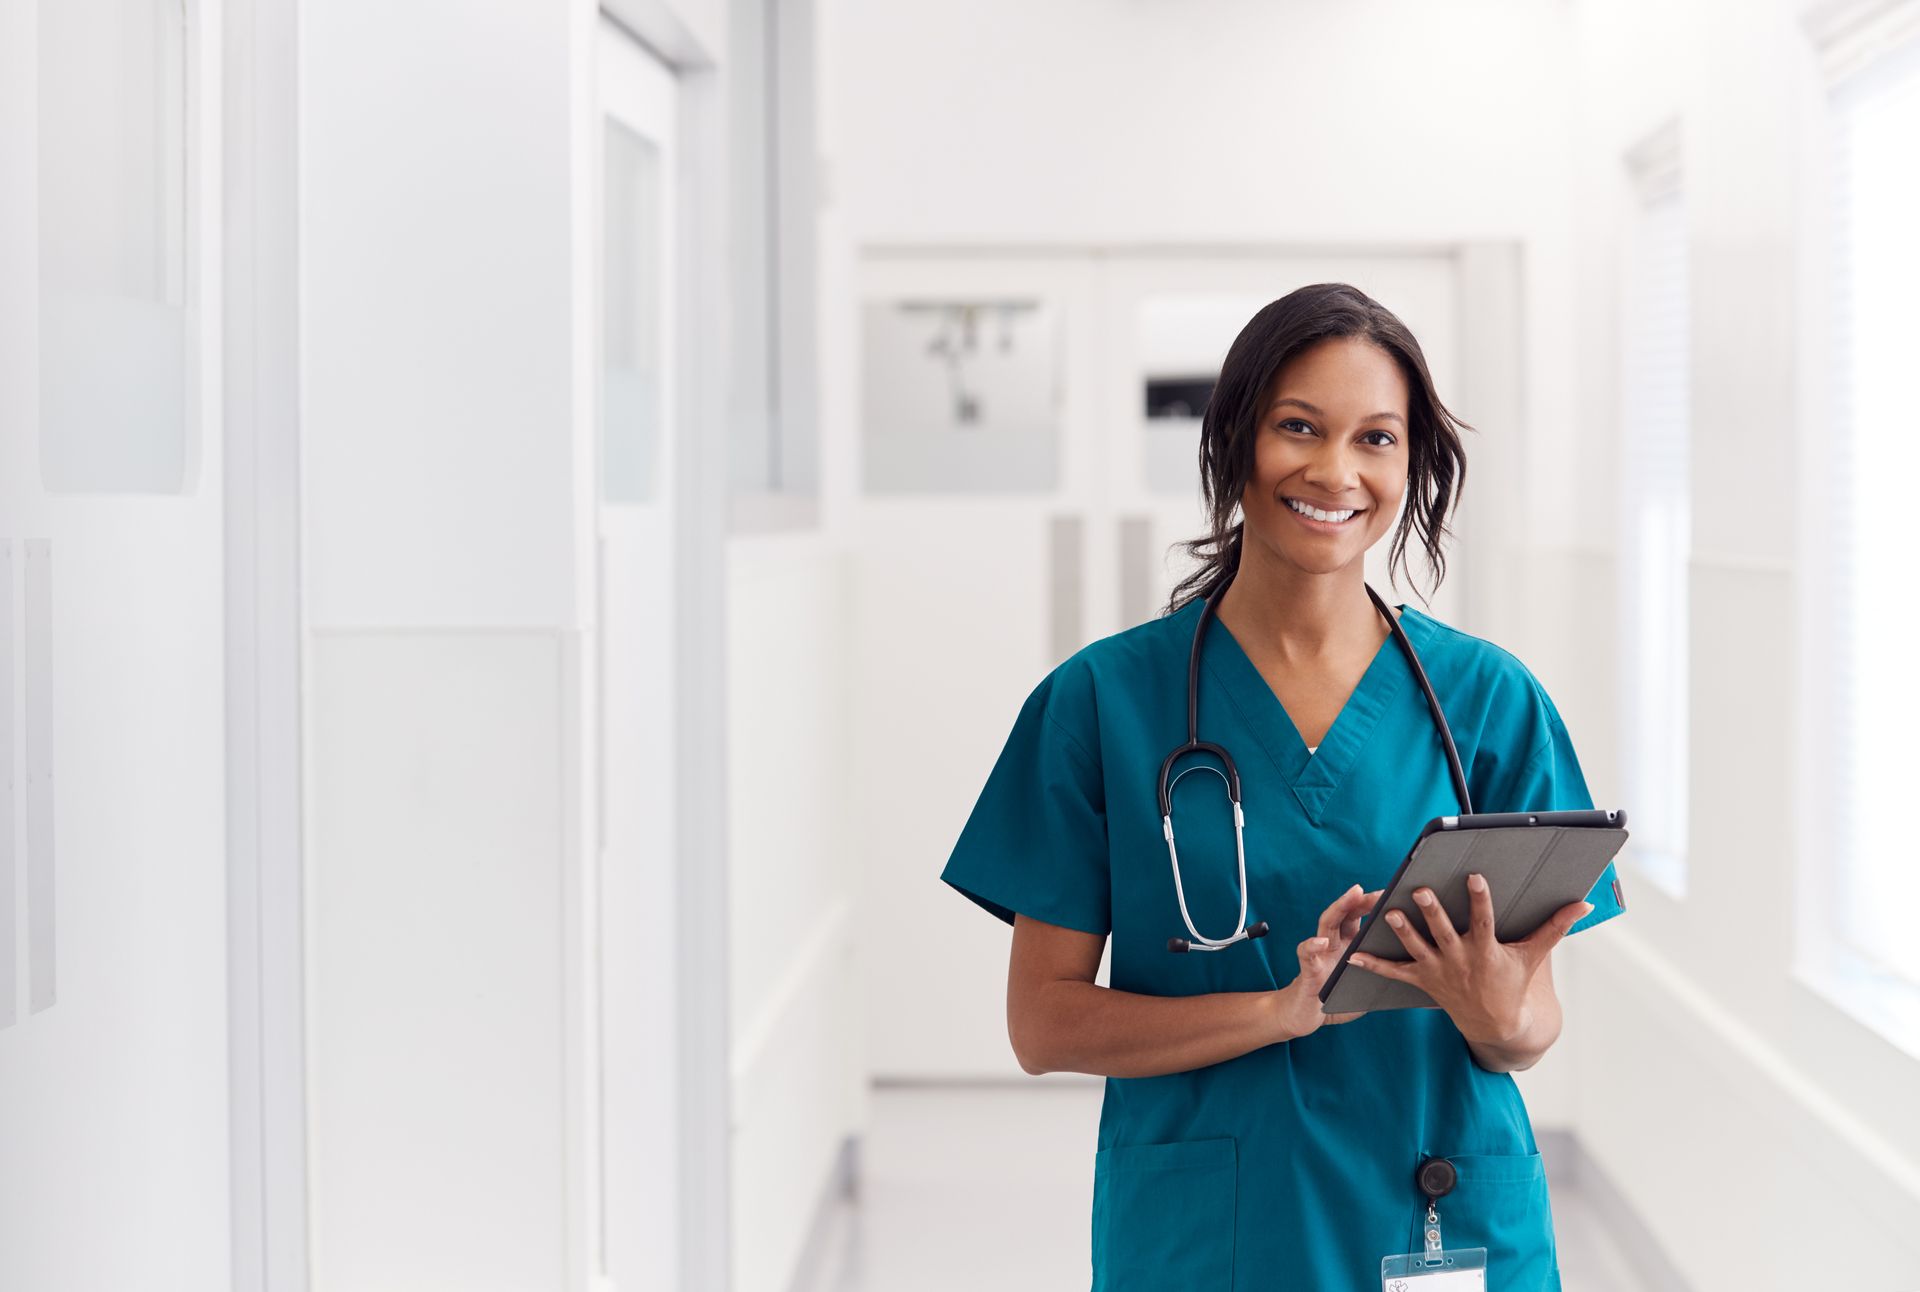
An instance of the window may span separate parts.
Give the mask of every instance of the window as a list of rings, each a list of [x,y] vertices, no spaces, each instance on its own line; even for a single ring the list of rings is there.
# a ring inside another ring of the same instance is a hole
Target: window
[[[817,193],[814,112],[814,0],[733,0],[728,57],[738,73],[733,79],[732,146],[737,163],[731,173],[734,281],[735,432],[732,447],[733,526],[737,530],[788,528],[813,524],[818,487],[814,341],[816,331],[814,273]]]
[[[1627,159],[1632,195],[1623,273],[1621,397],[1623,459],[1620,492],[1621,724],[1619,745],[1631,838],[1626,855],[1660,888],[1675,898],[1684,896],[1689,787],[1688,562],[1691,554],[1689,324],[1686,224],[1677,123],[1670,123],[1634,149]]]
[[[39,345],[40,473],[49,492],[180,493],[193,489],[196,384],[193,378],[197,256],[192,254],[196,210],[190,152],[191,32],[185,0],[65,0],[38,6]]]
[[[862,485],[868,494],[931,493],[1046,493],[1055,489],[1059,481],[1061,326],[1053,304],[1039,299],[911,299],[868,299],[863,310]]]
[[[1807,842],[1836,863],[1805,879],[1819,913],[1801,957],[1831,994],[1908,1049],[1920,1054],[1920,950],[1903,917],[1920,899],[1920,868],[1914,864],[1908,797],[1912,794],[1912,732],[1920,721],[1920,691],[1911,668],[1909,610],[1904,592],[1914,480],[1920,471],[1920,442],[1913,434],[1913,303],[1920,295],[1920,173],[1913,165],[1914,141],[1920,134],[1920,27],[1909,21],[1906,39],[1883,42],[1872,58],[1855,57],[1831,91],[1831,230],[1824,422],[1807,430],[1825,461],[1824,497],[1804,543],[1804,565],[1820,591],[1809,612],[1807,687],[1815,722],[1831,729],[1828,757],[1808,778],[1818,788],[1813,810],[1826,824],[1824,840]],[[1890,10],[1914,18],[1917,5]]]

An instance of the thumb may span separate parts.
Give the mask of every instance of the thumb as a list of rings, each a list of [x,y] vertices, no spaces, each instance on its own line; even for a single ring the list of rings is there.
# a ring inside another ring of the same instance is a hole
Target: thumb
[[[1542,957],[1553,949],[1567,934],[1576,923],[1594,908],[1591,904],[1581,901],[1563,907],[1520,943],[1532,957]]]

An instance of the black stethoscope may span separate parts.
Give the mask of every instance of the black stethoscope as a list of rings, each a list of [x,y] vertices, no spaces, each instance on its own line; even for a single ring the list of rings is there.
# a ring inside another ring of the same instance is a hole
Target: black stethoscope
[[[1263,937],[1270,930],[1264,920],[1247,926],[1247,895],[1244,825],[1239,776],[1232,758],[1220,745],[1197,739],[1198,683],[1203,639],[1209,621],[1232,578],[1227,579],[1206,599],[1193,635],[1187,682],[1187,742],[1166,757],[1159,773],[1158,799],[1180,913],[1192,938],[1169,938],[1168,949],[1173,952],[1216,951],[1238,942]],[[1225,780],[1234,815],[1240,906],[1237,930],[1225,939],[1208,938],[1196,929],[1185,901],[1171,815],[1171,792],[1178,779],[1195,770],[1209,770]],[[1421,686],[1438,729],[1462,814],[1472,814],[1470,795],[1450,728],[1421,662],[1396,617],[1369,584],[1364,587],[1398,643]],[[1200,762],[1168,780],[1174,763],[1187,754],[1204,752],[1217,757],[1222,767]]]

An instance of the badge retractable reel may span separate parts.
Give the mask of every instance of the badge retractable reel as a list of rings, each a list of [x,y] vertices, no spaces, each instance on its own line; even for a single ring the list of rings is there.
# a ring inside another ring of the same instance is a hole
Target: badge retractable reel
[[[1383,1257],[1381,1268],[1383,1292],[1486,1292],[1486,1249],[1482,1247],[1448,1250],[1443,1247],[1438,1201],[1452,1191],[1457,1181],[1457,1170],[1447,1158],[1435,1156],[1423,1159],[1415,1173],[1415,1183],[1427,1200],[1422,1228],[1423,1248],[1420,1252]]]

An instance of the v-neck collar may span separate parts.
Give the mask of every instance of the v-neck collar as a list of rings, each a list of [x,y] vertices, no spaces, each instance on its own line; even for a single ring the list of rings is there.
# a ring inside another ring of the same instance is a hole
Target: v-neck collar
[[[1402,650],[1391,634],[1385,639],[1331,727],[1311,754],[1290,715],[1242,646],[1216,615],[1209,625],[1202,653],[1203,663],[1218,682],[1313,824],[1319,825],[1324,812],[1349,770],[1355,765],[1375,725],[1401,693],[1412,675]],[[1401,604],[1400,626],[1418,653],[1424,640],[1425,622],[1414,609]],[[1203,735],[1206,721],[1204,706],[1200,718]]]

